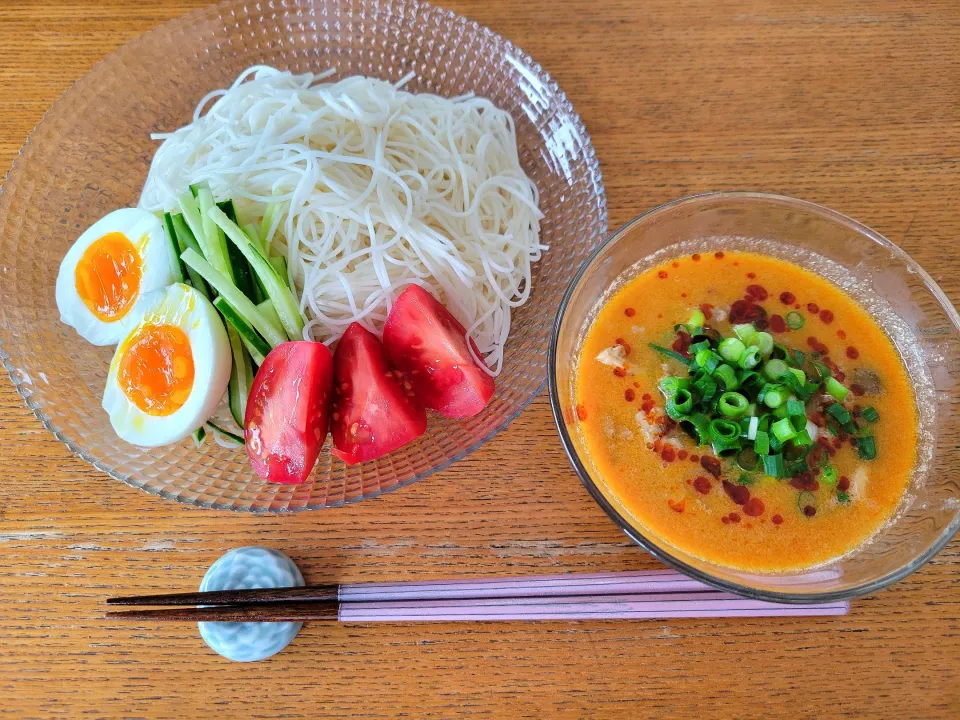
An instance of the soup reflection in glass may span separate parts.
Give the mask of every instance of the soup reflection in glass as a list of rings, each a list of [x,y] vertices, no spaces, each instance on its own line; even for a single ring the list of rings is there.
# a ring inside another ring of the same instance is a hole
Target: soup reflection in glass
[[[641,528],[661,541],[708,561],[746,571],[777,572],[810,568],[843,555],[863,543],[893,515],[908,484],[917,454],[917,409],[908,374],[890,338],[855,300],[831,282],[792,263],[760,254],[722,251],[682,256],[649,269],[627,283],[604,304],[584,338],[576,375],[576,423],[597,475]]]

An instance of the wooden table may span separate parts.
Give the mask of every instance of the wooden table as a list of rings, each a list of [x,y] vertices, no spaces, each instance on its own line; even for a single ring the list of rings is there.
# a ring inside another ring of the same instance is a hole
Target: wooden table
[[[229,548],[257,543],[284,549],[315,582],[644,568],[657,565],[623,536],[591,501],[564,458],[544,396],[486,447],[444,472],[388,497],[337,510],[276,518],[194,510],[129,489],[70,456],[24,407],[9,382],[0,383],[0,599],[0,717],[394,717],[401,716],[596,717],[797,716],[958,717],[960,710],[960,545],[956,540],[930,564],[891,590],[856,601],[851,616],[834,619],[307,627],[287,650],[270,661],[248,665],[230,663],[209,651],[191,625],[138,629],[110,626],[98,619],[101,599],[116,592],[195,587],[207,566]],[[877,229],[922,262],[955,302],[960,298],[960,9],[955,2],[692,2],[447,0],[446,4],[503,34],[532,54],[560,83],[583,116],[603,165],[612,227],[660,202],[709,189],[758,189],[801,197],[839,209]],[[70,1],[0,5],[0,163],[7,166],[48,105],[97,60],[137,34],[203,1]]]

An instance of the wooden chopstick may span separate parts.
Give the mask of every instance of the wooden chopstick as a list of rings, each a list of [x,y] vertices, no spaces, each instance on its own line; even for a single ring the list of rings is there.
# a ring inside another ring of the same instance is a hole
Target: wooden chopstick
[[[196,622],[288,622],[313,621],[337,621],[339,613],[339,602],[325,602],[249,605],[206,607],[181,607],[173,609],[118,611],[107,612],[104,618],[110,620],[169,621]]]
[[[272,588],[164,594],[145,596],[131,596],[110,598],[105,602],[109,605],[146,606],[192,606],[199,605],[214,606],[289,603],[327,602],[338,600],[339,585],[318,585],[301,587]]]

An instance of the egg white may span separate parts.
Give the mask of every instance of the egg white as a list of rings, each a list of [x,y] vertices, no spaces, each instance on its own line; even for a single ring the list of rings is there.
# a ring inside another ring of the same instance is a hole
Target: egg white
[[[145,447],[156,447],[177,442],[187,437],[213,415],[227,388],[232,366],[232,356],[228,337],[219,315],[211,302],[193,288],[181,283],[176,283],[162,291],[145,297],[145,311],[139,322],[123,337],[111,363],[103,398],[103,407],[109,415],[112,426],[119,437],[132,444]],[[156,416],[143,412],[126,396],[118,381],[118,374],[127,339],[147,323],[176,326],[184,332],[190,345],[194,364],[194,382],[187,400],[179,409],[167,416]]]
[[[74,328],[87,341],[97,346],[114,345],[124,338],[143,313],[145,296],[174,282],[173,253],[160,220],[149,211],[136,208],[124,208],[112,212],[95,223],[81,235],[67,253],[61,263],[56,285],[56,300],[63,322]],[[106,323],[92,313],[77,292],[75,275],[77,266],[86,250],[99,239],[112,232],[123,233],[136,248],[140,259],[141,279],[138,297],[123,316]]]

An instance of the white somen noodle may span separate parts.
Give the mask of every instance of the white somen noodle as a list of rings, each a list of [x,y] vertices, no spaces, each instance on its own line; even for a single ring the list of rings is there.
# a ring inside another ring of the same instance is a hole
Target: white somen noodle
[[[164,140],[152,163],[139,205],[150,210],[174,210],[177,198],[191,183],[208,182],[216,199],[232,198],[243,223],[263,223],[264,241],[273,253],[284,256],[306,320],[304,337],[331,343],[355,320],[380,335],[391,304],[404,287],[414,282],[432,291],[465,326],[492,375],[500,372],[513,309],[523,304],[531,293],[531,264],[540,259],[538,190],[520,167],[513,119],[486,99],[469,96],[452,99],[406,92],[391,83],[364,77],[351,77],[332,83],[320,82],[331,73],[294,75],[259,65],[243,72],[229,89],[210,92],[197,107],[192,124],[155,138]]]

